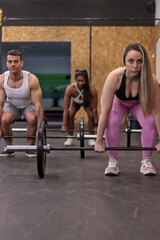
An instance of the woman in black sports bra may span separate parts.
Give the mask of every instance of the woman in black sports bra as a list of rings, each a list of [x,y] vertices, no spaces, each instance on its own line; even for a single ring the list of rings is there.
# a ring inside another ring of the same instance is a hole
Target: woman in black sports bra
[[[105,132],[106,145],[109,147],[118,147],[120,139],[120,128],[124,114],[129,111],[134,118],[138,121],[142,128],[141,139],[142,147],[154,147],[157,131],[160,138],[160,89],[156,77],[152,74],[150,64],[146,50],[141,44],[133,43],[126,47],[123,53],[123,62],[124,66],[116,69],[110,73],[106,80],[103,90],[101,106],[101,113],[99,121],[97,136],[95,147],[95,151],[102,152],[106,149],[103,143],[103,135]],[[144,175],[155,175],[156,171],[152,165],[150,158],[152,151],[143,151],[140,171]],[[109,164],[105,171],[105,175],[117,175],[119,172],[118,159],[117,161],[118,151],[108,151],[109,157]],[[160,153],[160,142],[155,146]]]

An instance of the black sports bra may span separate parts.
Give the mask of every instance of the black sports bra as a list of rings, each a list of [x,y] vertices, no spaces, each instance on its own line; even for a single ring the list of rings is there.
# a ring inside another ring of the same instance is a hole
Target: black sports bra
[[[125,95],[126,85],[126,69],[123,74],[121,83],[120,87],[115,93],[115,94],[117,97],[119,99],[123,101],[138,100],[139,100],[138,93],[135,97],[129,96],[128,99]]]

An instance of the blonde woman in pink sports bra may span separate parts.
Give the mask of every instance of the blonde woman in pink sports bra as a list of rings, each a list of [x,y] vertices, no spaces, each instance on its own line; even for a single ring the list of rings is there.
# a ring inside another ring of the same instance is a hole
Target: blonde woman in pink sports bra
[[[74,139],[69,136],[73,136],[74,122],[74,118],[78,110],[83,106],[83,107],[87,114],[88,118],[88,129],[92,135],[94,133],[92,132],[97,130],[98,122],[97,101],[97,92],[94,86],[89,83],[88,74],[86,70],[76,70],[75,75],[75,83],[71,83],[66,89],[64,99],[63,124],[61,130],[62,132],[66,132],[68,131],[68,136],[69,134],[67,141],[63,144],[66,146],[71,146],[74,144],[73,140]],[[93,139],[90,139],[88,143],[89,146],[94,146],[95,142]]]

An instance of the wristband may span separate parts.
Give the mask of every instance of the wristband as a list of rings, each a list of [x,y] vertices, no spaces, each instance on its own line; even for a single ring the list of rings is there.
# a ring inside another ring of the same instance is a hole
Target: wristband
[[[98,123],[95,123],[95,127],[98,127]]]

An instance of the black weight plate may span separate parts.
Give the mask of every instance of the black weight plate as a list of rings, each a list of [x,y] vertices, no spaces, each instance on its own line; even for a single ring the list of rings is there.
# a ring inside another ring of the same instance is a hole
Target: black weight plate
[[[80,147],[84,147],[84,118],[81,117],[80,120]],[[82,148],[80,151],[80,154],[81,158],[85,158],[85,152]]]
[[[47,152],[43,151],[43,146],[46,145],[46,129],[45,122],[43,121],[39,123],[38,130],[37,147],[37,168],[39,177],[42,178],[45,176],[46,162],[46,153]]]

